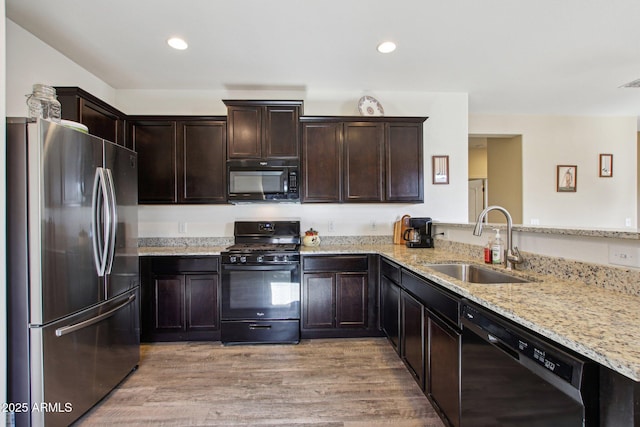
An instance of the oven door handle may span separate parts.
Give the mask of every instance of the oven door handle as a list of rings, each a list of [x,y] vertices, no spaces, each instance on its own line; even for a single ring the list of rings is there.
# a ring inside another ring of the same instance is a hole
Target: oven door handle
[[[222,270],[237,271],[279,271],[283,270],[292,271],[296,270],[299,266],[299,264],[296,263],[292,264],[286,264],[264,265],[247,264],[233,265],[222,265]]]

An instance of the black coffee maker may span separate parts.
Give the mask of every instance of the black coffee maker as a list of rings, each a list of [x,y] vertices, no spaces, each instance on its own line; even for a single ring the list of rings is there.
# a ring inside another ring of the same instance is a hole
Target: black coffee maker
[[[402,237],[406,242],[406,246],[410,248],[434,248],[434,243],[432,233],[432,219],[427,217],[422,218],[409,218],[409,228],[405,230]]]

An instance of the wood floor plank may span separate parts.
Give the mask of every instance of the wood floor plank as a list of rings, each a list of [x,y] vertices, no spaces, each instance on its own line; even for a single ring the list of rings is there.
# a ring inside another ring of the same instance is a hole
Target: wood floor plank
[[[199,426],[391,427],[443,427],[441,420],[387,341],[381,337],[360,339],[329,339],[305,340],[296,345],[223,346],[219,343],[159,343],[141,345],[141,365],[115,390],[75,424],[83,427],[120,425]]]

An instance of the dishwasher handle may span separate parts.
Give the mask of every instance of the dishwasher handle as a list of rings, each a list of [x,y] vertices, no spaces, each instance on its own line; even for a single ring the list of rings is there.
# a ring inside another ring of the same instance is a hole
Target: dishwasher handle
[[[495,336],[489,333],[486,333],[486,340],[491,344],[498,348],[506,354],[518,362],[520,358],[520,353],[510,347],[505,343]]]
[[[468,306],[463,306],[462,326],[468,328],[481,338],[501,351],[516,361],[520,362],[520,354],[517,348],[511,342],[512,340],[509,331],[501,326],[491,322],[484,316]]]

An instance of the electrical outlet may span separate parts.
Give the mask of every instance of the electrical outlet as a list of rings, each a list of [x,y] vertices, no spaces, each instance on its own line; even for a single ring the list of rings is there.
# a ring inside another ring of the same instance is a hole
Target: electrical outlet
[[[613,264],[626,266],[633,267],[640,267],[640,248],[636,247],[619,245],[609,245],[609,263]]]
[[[375,221],[372,221],[371,224],[371,230],[374,231],[375,231],[377,226]]]
[[[540,222],[538,218],[531,218],[531,225],[540,225]]]
[[[632,222],[631,218],[625,218],[625,227],[630,227],[632,226]]]
[[[333,232],[335,231],[334,222],[333,220],[330,220],[329,219],[327,229],[328,227],[328,232]]]
[[[180,234],[184,234],[187,233],[187,223],[183,222],[179,222],[178,227],[178,231]]]

